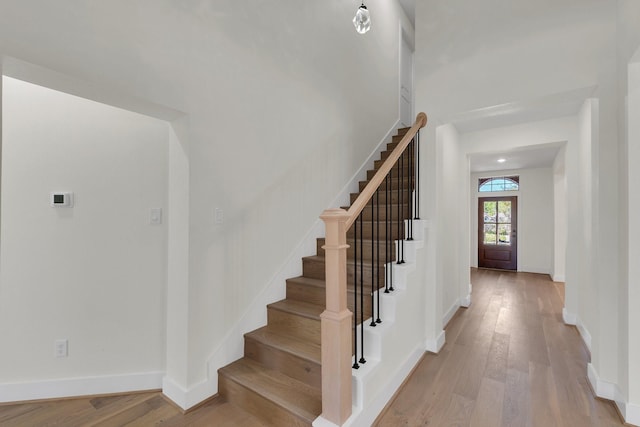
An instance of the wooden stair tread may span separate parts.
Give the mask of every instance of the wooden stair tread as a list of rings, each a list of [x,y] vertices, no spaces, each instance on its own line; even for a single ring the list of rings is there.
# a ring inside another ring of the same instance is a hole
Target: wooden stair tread
[[[376,205],[381,206],[391,206],[392,209],[398,209],[398,206],[404,206],[406,209],[409,205],[408,201],[405,203],[400,204],[398,203],[392,203],[388,204],[383,202],[380,202]],[[363,213],[366,209],[371,210],[371,203],[368,203],[363,210]],[[342,206],[339,208],[346,210],[347,210],[351,207],[349,206]]]
[[[220,374],[261,396],[310,423],[321,414],[321,390],[310,386],[281,373],[267,368],[263,365],[248,358],[242,358],[218,370]]]
[[[311,278],[304,276],[300,276],[296,277],[287,279],[287,281],[293,282],[307,286],[315,287],[324,289],[326,287],[326,283],[325,280],[313,278]]]
[[[303,359],[319,364],[321,361],[321,348],[319,344],[286,334],[286,331],[279,332],[279,330],[268,325],[266,326],[245,334],[245,338],[249,338],[278,349],[285,351]]]
[[[320,314],[325,310],[324,306],[304,302],[296,300],[286,299],[267,305],[269,308],[281,311],[316,320],[320,320]]]
[[[325,280],[306,277],[304,276],[298,276],[298,277],[287,279],[289,281],[302,284],[316,288],[324,290],[326,289],[326,282]],[[348,282],[346,287],[347,293],[353,293],[355,287],[353,283]],[[299,299],[295,301],[300,301]]]
[[[317,255],[313,255],[311,256],[303,257],[303,260],[318,262],[325,262],[325,257],[323,256]],[[372,265],[372,261],[373,260],[364,258],[362,262],[363,265],[368,266]],[[352,265],[355,263],[353,258],[347,258],[347,265]],[[360,264],[360,262],[357,263]]]

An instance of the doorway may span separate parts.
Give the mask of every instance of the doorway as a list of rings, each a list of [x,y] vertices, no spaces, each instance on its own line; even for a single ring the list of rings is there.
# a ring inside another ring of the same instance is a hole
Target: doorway
[[[407,127],[412,126],[414,119],[412,110],[413,100],[413,50],[406,38],[403,31],[401,31],[400,69],[400,115],[401,125]]]
[[[508,197],[483,197],[478,199],[478,267],[508,270],[517,270],[517,195]]]

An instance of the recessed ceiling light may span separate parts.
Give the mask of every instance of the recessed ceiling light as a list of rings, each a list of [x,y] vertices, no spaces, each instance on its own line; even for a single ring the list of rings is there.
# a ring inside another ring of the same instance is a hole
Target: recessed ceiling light
[[[507,160],[505,158],[501,158],[497,160],[499,163],[503,163]]]

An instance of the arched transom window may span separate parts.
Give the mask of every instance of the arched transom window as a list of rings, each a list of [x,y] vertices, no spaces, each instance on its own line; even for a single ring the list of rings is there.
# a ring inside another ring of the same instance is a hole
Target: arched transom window
[[[511,191],[515,191],[519,190],[519,176],[508,176],[506,177],[502,177],[480,178],[478,181],[478,192],[494,192]]]

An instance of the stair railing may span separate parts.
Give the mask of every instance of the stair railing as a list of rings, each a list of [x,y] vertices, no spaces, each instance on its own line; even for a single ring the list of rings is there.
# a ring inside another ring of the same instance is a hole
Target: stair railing
[[[371,227],[372,253],[377,250],[380,258],[380,218],[379,199],[381,193],[385,193],[386,206],[385,217],[385,263],[384,292],[393,291],[392,269],[389,262],[389,251],[395,251],[395,263],[404,263],[404,239],[413,240],[413,228],[412,219],[419,219],[419,185],[418,181],[419,173],[418,155],[419,145],[419,130],[427,124],[427,115],[421,112],[417,115],[416,120],[348,209],[335,208],[325,210],[320,217],[325,223],[326,240],[324,244],[326,276],[326,309],[321,315],[322,410],[322,418],[336,425],[342,425],[352,413],[352,368],[358,368],[360,363],[366,363],[364,352],[364,313],[363,262],[362,258],[363,210],[371,204]],[[354,315],[347,307],[347,232],[354,225],[354,246],[355,262],[353,267],[354,283]],[[379,285],[379,267],[373,262],[376,258],[372,256],[371,281],[372,326],[380,322]],[[395,232],[399,239],[395,248],[389,249],[394,234],[393,225],[389,220],[393,215],[391,211],[392,187],[395,172],[397,179],[398,223]],[[404,168],[408,168],[408,188],[404,188],[405,181]],[[405,212],[404,197],[407,197],[408,212]],[[378,296],[377,313],[375,305],[374,294]],[[404,223],[407,216],[407,225],[405,229]],[[358,306],[361,312],[358,320]]]

